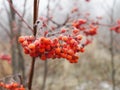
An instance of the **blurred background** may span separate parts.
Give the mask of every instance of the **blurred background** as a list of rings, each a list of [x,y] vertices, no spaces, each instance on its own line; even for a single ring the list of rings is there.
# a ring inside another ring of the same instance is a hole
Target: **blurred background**
[[[85,53],[80,54],[80,58],[78,64],[72,64],[67,61],[63,59],[57,60],[49,60],[46,62],[41,61],[39,58],[36,61],[35,72],[34,76],[33,85],[34,90],[48,90],[120,90],[120,38],[120,34],[110,30],[111,26],[116,24],[116,23],[120,18],[120,0],[40,0],[39,11],[39,18],[42,17],[48,18],[52,17],[52,21],[49,22],[52,26],[54,23],[56,28],[60,28],[67,24],[67,17],[70,16],[72,20],[79,18],[80,19],[87,19],[98,21],[100,22],[99,29],[96,36],[92,37],[92,43],[88,45],[85,49]],[[14,7],[24,19],[28,24],[30,26],[27,26],[16,13],[13,9],[11,9],[9,4],[7,0],[0,0],[0,80],[10,75],[21,74],[26,82],[28,77],[30,68],[31,58],[23,53],[21,46],[17,41],[19,36],[24,35],[32,35],[32,32],[28,28],[33,26],[33,0],[11,0]],[[75,7],[77,12],[71,14],[71,12]],[[45,77],[46,79],[46,85],[45,82]]]

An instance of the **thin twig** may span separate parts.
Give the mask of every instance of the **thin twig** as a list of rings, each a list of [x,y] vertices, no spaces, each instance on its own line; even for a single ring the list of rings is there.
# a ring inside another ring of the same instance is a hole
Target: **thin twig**
[[[115,72],[116,74],[115,66],[114,55],[114,51],[113,42],[114,44],[113,39],[114,41],[113,31],[111,29],[110,34],[111,42],[110,40],[111,49],[110,47],[111,60],[111,64],[112,70],[111,74],[112,82],[113,85],[112,90],[116,90],[116,87],[115,89],[116,85],[115,81],[116,83],[115,78]],[[111,8],[111,14],[110,19],[112,24],[114,21],[114,8],[116,3],[115,0],[113,2],[112,10]]]
[[[42,88],[41,90],[45,90],[47,77],[48,69],[48,64],[47,59],[44,63],[44,75]]]
[[[53,24],[57,25],[57,28],[59,28],[66,25],[68,23],[69,19],[69,15],[67,15],[66,19],[62,24],[58,24],[58,23],[51,19],[49,19]]]
[[[9,30],[1,23],[0,24],[1,28],[2,27],[9,37],[11,37]]]

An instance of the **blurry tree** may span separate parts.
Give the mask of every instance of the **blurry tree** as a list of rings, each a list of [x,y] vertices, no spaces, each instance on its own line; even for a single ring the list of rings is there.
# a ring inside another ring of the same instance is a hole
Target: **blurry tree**
[[[8,26],[6,22],[0,22],[0,26],[3,30],[4,31],[5,31],[7,35],[10,40],[11,50],[10,48],[12,58],[12,62],[13,74],[19,74],[17,73],[22,72],[23,77],[25,78],[25,72],[24,63],[25,59],[24,61],[24,56],[23,56],[21,47],[18,42],[18,38],[21,34],[22,29],[23,25],[22,24],[22,20],[17,17],[16,18],[16,13],[14,11],[11,7],[10,3],[11,3],[14,7],[14,0],[10,0],[6,1],[3,1],[4,9],[6,13],[5,16],[6,14],[6,19],[5,17],[4,21],[8,20]],[[26,10],[25,12],[26,8],[25,9],[27,0],[24,0],[24,2],[22,14],[21,16],[24,18],[25,14]],[[7,27],[5,26],[6,24],[7,26]],[[7,2],[11,2],[9,3]]]
[[[115,80],[116,73],[117,67],[116,69],[115,60],[115,55],[119,55],[118,54],[120,51],[119,43],[120,45],[119,41],[119,36],[118,34],[120,33],[115,32],[112,30],[109,29],[114,26],[119,19],[120,18],[117,13],[119,13],[119,11],[117,11],[119,7],[116,6],[118,6],[117,2],[120,3],[120,2],[119,2],[116,0],[112,0],[110,4],[107,3],[107,2],[102,5],[102,7],[105,11],[105,14],[107,15],[103,16],[107,18],[103,20],[105,21],[100,23],[102,23],[106,22],[108,24],[104,24],[100,26],[103,27],[105,27],[103,26],[108,27],[104,29],[106,29],[109,30],[105,32],[109,32],[109,36],[106,35],[105,37],[109,38],[109,41],[111,42],[107,42],[108,39],[100,41],[101,45],[102,45],[109,50],[110,54],[111,58],[110,56],[111,61],[110,59],[111,63],[111,79],[112,83],[113,87],[112,85],[112,90],[116,90],[116,78]],[[102,34],[104,35],[103,32]],[[117,37],[118,39],[116,39]]]

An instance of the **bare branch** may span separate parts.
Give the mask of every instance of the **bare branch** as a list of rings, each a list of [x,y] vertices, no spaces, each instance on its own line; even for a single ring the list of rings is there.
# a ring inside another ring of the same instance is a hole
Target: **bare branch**
[[[56,27],[59,28],[66,25],[67,24],[69,20],[69,16],[67,14],[67,17],[65,21],[61,24],[59,24],[53,20],[52,19],[48,19],[54,24],[58,26]]]
[[[32,31],[34,30],[30,27],[32,26],[29,26],[29,25],[24,19],[17,11],[11,3],[10,0],[6,0],[9,2],[10,6],[13,10],[21,19],[22,22],[23,20],[24,24],[26,24],[27,27]]]

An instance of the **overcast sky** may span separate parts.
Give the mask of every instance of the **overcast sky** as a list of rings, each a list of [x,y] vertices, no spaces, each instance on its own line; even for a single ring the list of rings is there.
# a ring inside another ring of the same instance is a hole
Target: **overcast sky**
[[[92,17],[98,16],[102,16],[106,18],[105,19],[109,18],[108,15],[109,12],[112,7],[113,3],[114,0],[90,0],[90,2],[85,2],[85,0],[80,0],[82,2],[78,3],[76,3],[80,6],[82,6],[83,13],[88,12],[90,13]],[[0,0],[0,22],[4,22],[3,24],[5,23],[6,26],[7,24],[6,25],[7,20],[9,20],[5,17],[7,17],[5,11],[4,5],[3,3],[4,1],[9,10],[9,6],[7,0]],[[64,12],[58,11],[57,10],[57,14],[55,15],[63,17],[62,14],[64,14],[68,12],[69,11],[69,7],[73,6],[71,5],[73,4],[69,2],[78,1],[80,1],[78,0],[61,0],[62,5],[64,9]],[[13,0],[15,8],[19,11],[17,12],[21,12],[23,8],[23,6],[24,0]],[[27,7],[26,5],[27,14],[25,20],[29,15],[29,18],[31,14],[32,16],[32,10],[33,12],[32,8],[33,4],[33,0],[27,0]],[[47,3],[48,0],[40,0],[40,13],[43,12],[45,12]],[[115,14],[118,18],[119,13],[118,15],[119,12],[118,11],[120,7],[119,2],[120,4],[120,0],[115,0],[117,5],[116,6],[117,9],[116,10],[117,14]],[[52,6],[50,7],[53,7],[54,3],[49,4]],[[50,0],[53,1],[61,1],[59,0]],[[59,19],[61,19],[60,17]]]
[[[82,8],[84,12],[90,12],[92,16],[102,16],[106,15],[106,13],[107,7],[108,9],[112,7],[113,3],[114,0],[90,0],[90,2],[85,2],[85,0],[80,0],[81,1],[80,5],[84,8]],[[19,9],[19,12],[22,11],[24,2],[24,0],[13,0],[15,6],[18,11]],[[71,6],[71,5],[70,1],[72,1],[74,0],[62,0],[61,1],[62,5],[65,10],[64,11],[64,13],[68,12],[68,9],[67,8]],[[40,0],[40,13],[45,11],[46,9],[47,1],[49,0]],[[28,13],[32,13],[33,0],[27,0],[27,4],[26,8]],[[0,0],[0,10],[3,10],[4,11],[4,6],[3,2],[6,0]],[[3,14],[2,12],[0,16],[4,16],[4,13]],[[120,0],[116,0],[116,2],[120,2]],[[60,14],[62,13],[58,11],[58,14]],[[51,7],[53,6],[52,4],[54,3],[51,3]],[[50,1],[54,1],[55,3],[55,0],[52,0]],[[8,5],[7,1],[6,4],[7,5]],[[56,0],[57,1],[60,1],[60,0]],[[74,1],[79,1],[77,0],[75,0]],[[80,4],[78,3],[77,3],[78,5]]]
[[[107,5],[111,7],[112,5],[113,0],[92,0],[88,3],[84,2],[86,0],[81,0],[81,3],[82,1],[85,5],[90,7],[91,9],[92,10],[96,12],[95,14],[101,14],[105,11],[101,8],[102,4],[104,5],[106,2],[107,4]],[[14,4],[17,8],[22,9],[23,4],[24,0],[13,0],[14,2]],[[41,11],[46,7],[47,1],[48,0],[40,0],[40,5]],[[32,6],[33,0],[27,0],[28,4],[27,2],[27,8],[31,8],[32,9],[28,9],[31,10],[33,9],[29,6]],[[63,6],[67,7],[65,6],[68,5],[69,5],[69,1],[71,0],[61,0],[63,4]],[[0,0],[0,9],[3,8],[3,1],[6,1],[4,0]],[[78,0],[74,0],[76,1]]]

